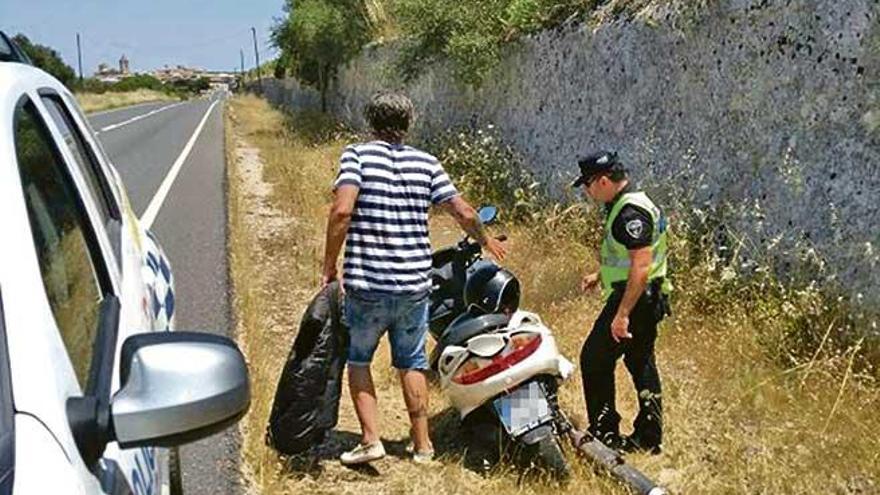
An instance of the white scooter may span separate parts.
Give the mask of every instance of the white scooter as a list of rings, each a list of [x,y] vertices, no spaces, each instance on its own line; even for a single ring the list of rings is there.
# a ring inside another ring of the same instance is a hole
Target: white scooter
[[[433,288],[431,296],[430,330],[437,343],[431,357],[432,367],[439,372],[441,387],[460,414],[471,451],[487,453],[511,450],[533,466],[536,460],[557,479],[566,479],[570,474],[569,465],[560,447],[563,438],[568,438],[579,452],[637,493],[645,495],[663,495],[666,491],[623,460],[622,454],[606,446],[588,433],[575,430],[558,406],[557,388],[573,371],[574,365],[560,354],[551,331],[536,314],[519,310],[520,286],[515,276],[492,261],[482,259],[480,246],[466,237],[456,245],[436,251],[433,255]],[[484,224],[492,223],[498,211],[492,206],[480,209],[480,217]],[[477,461],[489,466],[495,461],[483,457]]]
[[[559,384],[573,372],[574,365],[560,354],[551,331],[536,314],[519,310],[520,286],[515,276],[494,262],[482,259],[480,246],[466,237],[456,245],[434,252],[434,285],[431,298],[431,331],[437,343],[431,359],[432,367],[439,372],[441,387],[459,413],[465,427],[469,429],[468,439],[496,451],[520,451],[524,459],[541,462],[542,467],[558,478],[568,478],[569,466],[559,444],[570,427],[559,409],[556,395]],[[498,212],[493,206],[480,209],[480,217],[484,224],[491,224]]]

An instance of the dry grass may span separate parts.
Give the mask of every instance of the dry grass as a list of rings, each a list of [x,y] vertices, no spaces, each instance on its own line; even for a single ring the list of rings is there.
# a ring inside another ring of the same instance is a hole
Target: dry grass
[[[135,91],[123,92],[85,93],[76,93],[76,97],[80,105],[84,112],[89,113],[154,101],[172,101],[178,98],[156,90],[140,89]]]
[[[484,478],[464,468],[455,419],[437,388],[432,388],[432,436],[441,454],[441,466],[429,468],[412,465],[402,452],[409,431],[399,387],[384,343],[373,367],[380,403],[383,436],[391,455],[368,470],[343,469],[334,457],[357,441],[358,425],[346,394],[341,405],[339,427],[321,451],[321,462],[307,469],[284,461],[263,443],[263,434],[279,372],[305,306],[317,288],[330,186],[343,138],[316,139],[310,120],[287,118],[252,96],[232,99],[227,118],[230,198],[230,242],[238,335],[250,363],[254,393],[251,411],[241,425],[244,431],[243,466],[254,493],[477,493],[506,492],[552,494],[561,489],[540,479],[520,482],[516,473],[502,468]],[[876,493],[880,488],[879,391],[870,381],[850,375],[851,354],[819,352],[811,363],[784,370],[763,349],[746,310],[735,301],[722,302],[709,311],[699,300],[682,296],[675,306],[676,315],[664,323],[658,346],[658,360],[665,388],[666,452],[660,457],[631,456],[631,462],[676,493]],[[505,265],[518,275],[525,289],[523,307],[540,313],[557,335],[563,353],[576,362],[582,342],[601,306],[596,296],[579,294],[575,289],[580,272],[595,262],[592,250],[551,222],[528,226],[514,225],[503,227],[510,239],[511,255]],[[621,487],[594,473],[589,465],[574,461],[575,480],[564,488],[567,493],[627,493]],[[562,406],[578,421],[583,421],[584,409],[580,381],[573,378],[561,388]],[[618,372],[619,407],[625,418],[632,418],[635,403],[629,379],[622,367]],[[437,218],[432,225],[435,246],[457,239],[457,230],[446,218]],[[697,288],[710,274],[695,266],[686,275]],[[249,146],[260,152],[258,160],[243,150]]]

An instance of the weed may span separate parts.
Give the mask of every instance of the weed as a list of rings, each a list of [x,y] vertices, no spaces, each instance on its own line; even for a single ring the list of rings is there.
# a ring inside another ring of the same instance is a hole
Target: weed
[[[83,93],[76,93],[76,97],[83,111],[89,113],[153,101],[172,101],[180,99],[165,92],[143,89],[134,91],[126,92]]]

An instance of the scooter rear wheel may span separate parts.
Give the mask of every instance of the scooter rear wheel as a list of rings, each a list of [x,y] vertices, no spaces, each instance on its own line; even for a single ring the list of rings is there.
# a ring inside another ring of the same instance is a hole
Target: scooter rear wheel
[[[534,461],[538,461],[543,469],[555,479],[563,482],[571,477],[571,469],[557,438],[555,435],[549,435],[536,443],[527,447],[527,455]]]

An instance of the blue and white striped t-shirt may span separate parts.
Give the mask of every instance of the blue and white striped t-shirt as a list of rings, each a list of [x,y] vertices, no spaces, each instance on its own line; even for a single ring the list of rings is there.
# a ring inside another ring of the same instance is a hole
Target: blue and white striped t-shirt
[[[351,289],[399,294],[427,291],[431,289],[431,249],[428,234],[428,215],[430,204],[440,204],[459,194],[439,162],[434,156],[409,146],[393,145],[383,141],[373,141],[346,147],[340,159],[340,169],[334,185],[334,189],[347,184],[357,186],[359,191],[346,241],[343,269],[343,281],[346,289]]]

